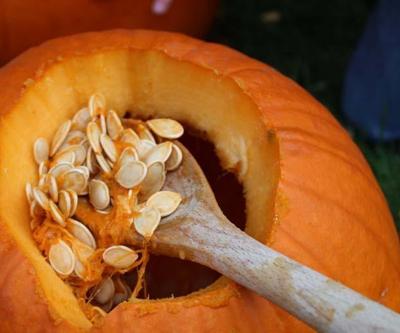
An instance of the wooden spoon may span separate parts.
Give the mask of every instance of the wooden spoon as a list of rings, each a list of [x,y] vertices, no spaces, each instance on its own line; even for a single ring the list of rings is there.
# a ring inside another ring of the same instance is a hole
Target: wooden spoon
[[[165,188],[180,193],[184,199],[177,211],[164,219],[149,243],[150,252],[187,259],[209,267],[264,297],[321,332],[400,332],[400,315],[341,284],[295,261],[255,240],[232,224],[223,214],[216,201],[213,193],[201,169],[194,158],[185,147],[180,144],[183,154],[183,162],[179,169],[168,174]],[[132,235],[130,242],[138,243],[142,241],[137,235]]]

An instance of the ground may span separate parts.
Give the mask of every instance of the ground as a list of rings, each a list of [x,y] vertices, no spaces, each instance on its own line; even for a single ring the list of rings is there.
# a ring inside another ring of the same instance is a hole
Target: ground
[[[228,45],[272,66],[299,83],[327,107],[351,134],[366,156],[387,198],[399,231],[400,229],[400,142],[373,142],[347,122],[341,111],[341,100],[342,86],[347,64],[361,34],[369,14],[376,4],[376,0],[332,0],[328,1],[312,0],[245,0],[223,0],[215,22],[208,36],[208,40]]]

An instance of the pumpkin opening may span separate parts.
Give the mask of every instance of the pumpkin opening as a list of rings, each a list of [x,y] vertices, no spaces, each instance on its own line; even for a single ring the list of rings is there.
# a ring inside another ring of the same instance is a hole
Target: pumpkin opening
[[[8,157],[1,161],[0,185],[7,196],[0,197],[0,207],[3,222],[35,272],[31,279],[43,295],[53,316],[67,321],[76,327],[89,328],[92,324],[85,316],[71,290],[56,274],[42,256],[32,238],[29,227],[29,209],[23,194],[26,181],[37,182],[36,168],[31,151],[33,143],[39,136],[50,138],[61,123],[71,116],[86,103],[92,92],[100,92],[106,97],[107,105],[121,114],[130,109],[137,118],[162,117],[173,118],[195,129],[212,142],[224,169],[233,171],[243,186],[246,200],[246,232],[260,240],[267,241],[273,221],[273,210],[275,189],[278,177],[277,144],[274,133],[261,122],[259,111],[234,81],[220,77],[217,73],[186,63],[172,59],[162,53],[151,51],[112,50],[89,55],[59,60],[46,69],[36,81],[29,82],[25,92],[11,113],[4,115],[0,127],[0,155]],[[217,307],[223,298],[224,283],[217,282],[212,288],[220,288],[221,294],[213,305]],[[198,298],[199,303],[211,288],[206,288],[200,292],[182,298]],[[161,301],[146,300],[142,302],[141,307],[154,306],[154,301],[163,306]],[[229,218],[236,220],[226,212]]]
[[[201,138],[200,134],[185,126],[185,134],[180,140],[189,150],[201,166],[212,188],[220,207],[224,213],[235,225],[244,230],[246,219],[245,202],[243,194],[243,189],[233,174],[222,169],[218,159],[214,151],[214,146],[209,142]],[[221,274],[199,264],[170,257],[152,255],[146,269],[147,292],[150,299],[155,299],[174,296],[183,296],[206,287],[215,281]],[[174,274],[169,274],[172,270]]]

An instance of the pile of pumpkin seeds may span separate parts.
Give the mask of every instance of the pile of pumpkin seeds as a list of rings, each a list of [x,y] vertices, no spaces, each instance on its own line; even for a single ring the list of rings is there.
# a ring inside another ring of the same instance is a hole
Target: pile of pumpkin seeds
[[[178,168],[182,160],[182,152],[174,141],[183,135],[184,130],[181,124],[172,119],[153,119],[145,121],[134,119],[121,119],[114,110],[107,109],[104,96],[96,93],[90,97],[88,106],[81,109],[69,120],[65,121],[58,129],[50,143],[44,138],[38,138],[34,143],[33,154],[38,167],[39,180],[37,185],[26,183],[26,193],[30,208],[32,234],[40,249],[56,273],[73,287],[77,293],[88,302],[93,302],[106,311],[131,296],[131,289],[123,278],[124,274],[143,264],[143,252],[127,244],[110,244],[106,247],[100,247],[90,224],[77,218],[76,213],[80,206],[84,204],[95,213],[110,216],[123,195],[128,205],[124,212],[128,219],[130,230],[143,236],[146,240],[150,239],[163,217],[173,213],[182,201],[179,193],[162,190],[168,172]],[[83,293],[76,288],[85,286]]]

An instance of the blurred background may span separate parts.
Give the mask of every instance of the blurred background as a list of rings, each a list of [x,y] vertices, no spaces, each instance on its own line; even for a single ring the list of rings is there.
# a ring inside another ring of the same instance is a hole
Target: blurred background
[[[375,0],[331,0],[327,1],[313,0],[257,0],[222,0],[220,4],[212,29],[207,36],[208,40],[228,45],[274,67],[300,84],[328,108],[350,133],[367,158],[387,198],[399,231],[400,229],[400,146],[398,140],[382,140],[373,138],[360,127],[355,126],[343,112],[343,92],[346,73],[354,51],[359,44],[369,19],[379,2]]]
[[[394,0],[239,0],[21,0],[0,0],[0,65],[4,64],[24,50],[50,38],[87,31],[121,28],[144,28],[179,31],[214,42],[225,44],[274,67],[300,84],[330,110],[349,132],[366,156],[387,198],[398,228],[400,230],[400,117],[397,107],[400,103],[400,96],[397,92],[400,82],[396,69],[400,67],[400,24],[398,18],[400,14],[400,0]],[[384,124],[392,130],[385,131]],[[386,73],[379,72],[385,67]],[[385,105],[380,107],[381,99]]]

